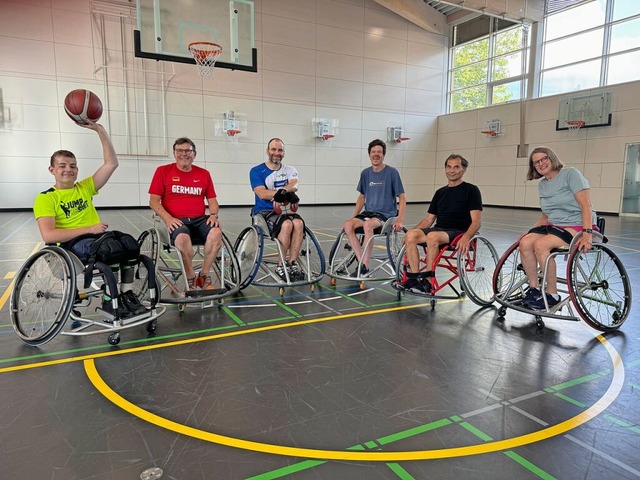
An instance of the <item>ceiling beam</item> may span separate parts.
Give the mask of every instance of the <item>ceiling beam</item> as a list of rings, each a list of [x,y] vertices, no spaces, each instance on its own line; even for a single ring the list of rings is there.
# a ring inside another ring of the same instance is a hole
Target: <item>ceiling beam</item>
[[[385,7],[409,21],[430,32],[447,35],[448,31],[446,16],[434,9],[430,7],[422,0],[375,0],[375,2]]]

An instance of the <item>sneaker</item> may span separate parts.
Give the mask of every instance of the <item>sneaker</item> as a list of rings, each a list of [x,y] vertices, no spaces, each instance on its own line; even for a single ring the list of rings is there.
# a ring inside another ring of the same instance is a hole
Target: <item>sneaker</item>
[[[197,289],[198,287],[197,283],[198,281],[198,276],[195,276],[187,279],[188,290],[193,291]]]
[[[356,269],[351,275],[352,278],[362,277],[366,276],[369,272],[369,270],[366,265],[362,264],[359,269],[360,270]]]
[[[399,290],[405,291],[409,291],[410,290],[418,283],[418,279],[413,277],[408,277],[407,275],[407,278],[403,281],[396,282],[396,286],[397,286]]]
[[[118,315],[117,315],[120,320],[129,318],[135,315],[125,307],[122,302],[118,301],[118,310],[117,308]],[[116,316],[115,312],[112,305],[112,301],[110,300],[103,299],[101,307],[102,310],[115,318]],[[113,323],[113,318],[106,318],[103,320],[107,323]]]
[[[300,281],[305,279],[305,275],[304,274],[297,263],[293,263],[288,267],[290,278],[293,281]]]
[[[528,307],[534,310],[546,310],[546,305],[541,295],[540,298],[534,301],[529,302]],[[547,303],[549,308],[556,306],[561,300],[559,297],[557,298],[550,294],[546,294]]]
[[[130,290],[121,293],[118,300],[120,304],[135,315],[140,315],[146,313],[146,308],[140,302],[136,295]]]
[[[275,270],[276,274],[284,281],[286,282],[287,281],[287,277],[285,272],[285,268],[281,265],[278,265]]]
[[[201,274],[197,277],[196,284],[203,290],[214,290],[215,288],[212,282],[211,276],[208,274]]]
[[[537,288],[534,287],[529,289],[526,294],[522,301],[522,305],[529,307],[531,303],[539,300],[542,299],[542,295],[541,291]]]

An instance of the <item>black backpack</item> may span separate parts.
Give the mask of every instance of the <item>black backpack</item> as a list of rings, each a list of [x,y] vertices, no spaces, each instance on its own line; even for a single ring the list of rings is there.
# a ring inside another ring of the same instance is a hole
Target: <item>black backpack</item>
[[[122,267],[128,265],[132,266],[138,263],[140,254],[140,247],[134,237],[126,233],[118,231],[110,231],[105,233],[95,240],[91,245],[89,256],[85,270],[85,289],[90,285],[96,261],[100,262],[112,267]]]

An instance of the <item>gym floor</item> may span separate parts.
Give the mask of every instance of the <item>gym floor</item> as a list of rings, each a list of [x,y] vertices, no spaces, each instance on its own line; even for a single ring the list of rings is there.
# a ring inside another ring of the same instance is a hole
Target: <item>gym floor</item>
[[[277,289],[251,287],[211,308],[188,307],[182,314],[171,304],[150,336],[143,327],[124,331],[120,345],[110,346],[102,334],[79,338],[60,335],[38,349],[21,343],[11,327],[8,308],[14,277],[24,260],[42,246],[31,212],[0,212],[0,392],[0,479],[139,479],[394,479],[640,479],[640,408],[639,308],[634,298],[629,319],[616,331],[602,335],[581,322],[545,319],[545,329],[537,330],[533,316],[511,310],[500,320],[495,305],[482,309],[467,299],[438,301],[434,309],[424,297],[405,295],[399,301],[394,290],[382,281],[360,288],[356,282],[340,281],[334,287],[326,276],[312,293],[310,287],[288,288],[280,298]],[[486,207],[481,230],[501,255],[538,217],[538,211]],[[640,281],[637,233],[640,229],[640,218],[607,216],[606,232],[611,247],[623,262],[634,286]],[[326,256],[352,206],[302,207],[300,213],[320,241]],[[101,217],[113,228],[137,234],[152,225],[150,210],[101,210]],[[249,208],[222,208],[221,223],[231,242],[249,223]],[[406,222],[410,228],[424,215],[425,205],[409,205]]]

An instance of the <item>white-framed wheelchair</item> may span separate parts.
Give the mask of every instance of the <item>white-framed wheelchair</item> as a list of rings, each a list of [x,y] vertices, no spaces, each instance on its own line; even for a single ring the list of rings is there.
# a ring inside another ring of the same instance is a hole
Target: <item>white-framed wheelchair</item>
[[[154,333],[157,327],[157,318],[164,313],[165,307],[160,304],[153,260],[142,254],[135,268],[133,291],[145,308],[145,313],[121,318],[118,302],[117,266],[112,267],[100,262],[95,262],[91,283],[88,288],[84,288],[85,266],[75,254],[58,246],[46,246],[28,258],[17,273],[10,301],[10,315],[13,328],[23,342],[32,346],[40,346],[52,340],[56,335],[83,336],[104,333],[108,334],[108,343],[116,346],[120,341],[120,331],[144,325],[148,333]],[[110,298],[110,312],[103,307],[103,298]],[[72,322],[70,330],[63,330],[69,318]]]
[[[283,269],[284,279],[276,271],[279,265],[287,265],[287,259],[281,243],[277,238],[271,238],[266,220],[261,214],[253,214],[251,226],[244,228],[238,236],[234,245],[234,249],[240,265],[241,275],[241,290],[251,285],[267,287],[278,287],[280,296],[284,295],[286,287],[310,285],[311,292],[315,290],[315,286],[325,275],[325,257],[319,242],[311,230],[304,224],[303,239],[297,262],[301,272],[299,277],[292,276],[287,268]]]
[[[576,246],[582,234],[575,235],[569,246],[553,250],[545,265],[538,274],[545,304],[545,310],[533,310],[522,303],[529,288],[527,279],[520,258],[519,245],[520,239],[510,246],[500,259],[494,275],[493,286],[497,302],[501,305],[498,310],[499,318],[503,320],[508,309],[534,315],[537,329],[545,328],[543,318],[548,318],[573,321],[583,321],[592,328],[604,332],[618,329],[628,317],[632,302],[631,284],[627,273],[621,261],[609,247],[605,245],[608,241],[604,234],[604,218],[598,217],[599,232],[594,231],[592,235],[592,248],[585,252],[579,251]],[[545,292],[547,281],[547,273],[550,262],[556,262],[558,292],[562,298],[558,304],[550,307],[547,302]]]
[[[365,288],[365,281],[389,281],[395,279],[396,275],[395,263],[403,244],[403,240],[406,228],[396,232],[393,227],[398,217],[390,217],[381,226],[374,230],[374,234],[365,245],[364,240],[364,231],[362,227],[355,229],[356,236],[360,244],[361,252],[371,251],[368,268],[369,272],[361,276],[362,258],[358,260],[343,228],[333,243],[330,251],[327,271],[327,275],[331,277],[331,284],[336,285],[338,279],[358,282],[361,290]]]
[[[441,246],[436,257],[431,265],[427,265],[426,254],[427,248],[426,244],[418,244],[419,260],[419,269],[417,273],[432,271],[435,275],[431,278],[432,288],[431,293],[403,290],[396,284],[407,280],[408,263],[406,255],[406,246],[402,247],[397,260],[398,267],[395,281],[391,284],[398,292],[398,301],[403,293],[427,297],[433,310],[438,299],[460,299],[466,296],[476,304],[482,307],[490,305],[494,302],[493,286],[492,282],[495,270],[498,263],[498,255],[495,248],[488,239],[479,234],[475,235],[469,243],[469,248],[465,255],[460,255],[456,248],[458,242],[464,234],[459,234],[452,242]]]
[[[157,215],[153,215],[154,227],[142,233],[140,238],[141,252],[154,259],[160,290],[160,303],[177,305],[180,312],[184,311],[187,306],[195,306],[201,308],[205,308],[222,304],[224,299],[237,293],[240,288],[240,267],[230,242],[224,233],[222,233],[222,244],[209,273],[216,288],[209,290],[190,289],[182,256],[171,240],[166,224]],[[199,271],[204,258],[204,248],[203,244],[194,243],[192,257],[193,266],[195,271]]]

